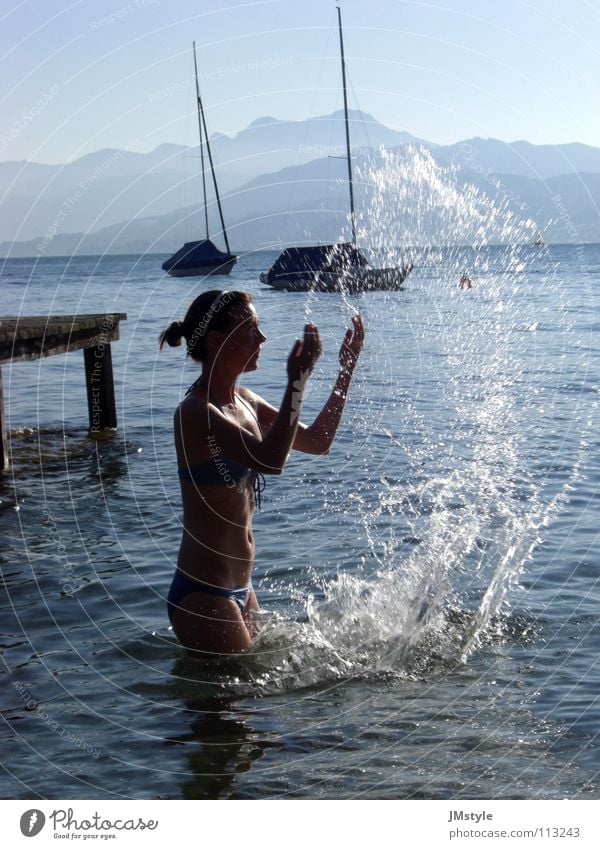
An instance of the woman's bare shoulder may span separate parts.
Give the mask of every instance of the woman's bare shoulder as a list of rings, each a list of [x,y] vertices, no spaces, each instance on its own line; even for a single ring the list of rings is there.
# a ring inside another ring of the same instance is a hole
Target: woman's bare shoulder
[[[263,432],[270,427],[274,419],[277,414],[277,410],[263,398],[256,393],[244,388],[244,391],[240,393],[244,403],[252,409],[258,421]]]
[[[176,409],[174,417],[175,421],[179,421],[183,423],[196,422],[206,417],[209,402],[206,396],[194,393],[187,396],[182,400]]]
[[[238,386],[236,389],[237,394],[246,402],[250,404],[255,409],[262,403],[264,403],[264,399],[262,399],[260,395],[246,387]]]

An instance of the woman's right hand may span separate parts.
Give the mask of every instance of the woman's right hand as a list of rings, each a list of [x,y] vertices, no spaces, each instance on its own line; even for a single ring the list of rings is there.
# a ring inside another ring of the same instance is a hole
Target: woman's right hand
[[[297,339],[288,358],[287,366],[288,378],[295,383],[299,381],[303,386],[312,371],[322,351],[322,347],[318,329],[316,325],[312,323],[305,324],[303,341]]]
[[[348,375],[352,375],[364,344],[364,328],[361,316],[357,314],[352,317],[353,328],[348,329],[340,349],[339,360],[342,372]]]

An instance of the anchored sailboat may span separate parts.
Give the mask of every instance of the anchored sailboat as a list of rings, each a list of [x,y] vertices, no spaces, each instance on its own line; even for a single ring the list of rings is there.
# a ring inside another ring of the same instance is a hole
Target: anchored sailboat
[[[270,269],[260,275],[260,281],[279,290],[298,291],[324,291],[329,292],[342,291],[399,290],[412,269],[412,265],[379,269],[372,268],[357,246],[356,223],[353,183],[346,76],[341,11],[337,6],[342,76],[345,124],[346,149],[352,242],[322,246],[294,247],[285,249]]]
[[[228,275],[239,258],[231,253],[222,210],[202,101],[199,88],[196,52],[196,46],[194,41],[193,48],[199,131],[205,225],[206,238],[198,241],[187,242],[176,253],[163,263],[162,269],[173,276],[189,276]],[[206,147],[223,235],[226,247],[226,252],[221,251],[210,239],[204,147]]]

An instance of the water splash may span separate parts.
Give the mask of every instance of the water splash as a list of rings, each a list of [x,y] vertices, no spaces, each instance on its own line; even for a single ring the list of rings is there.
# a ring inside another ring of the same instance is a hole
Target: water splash
[[[355,444],[371,451],[366,434],[376,433],[388,439],[388,453],[378,468],[402,468],[400,481],[380,473],[359,492],[350,493],[342,486],[324,484],[324,499],[332,510],[350,510],[367,537],[370,568],[342,569],[334,580],[312,576],[313,593],[305,603],[306,623],[269,618],[247,661],[255,685],[273,691],[386,672],[401,676],[424,675],[434,668],[463,663],[489,636],[503,634],[512,591],[585,464],[594,415],[578,406],[571,412],[576,437],[559,480],[540,472],[541,457],[551,468],[562,448],[548,449],[555,399],[551,388],[536,383],[536,360],[544,326],[561,323],[564,350],[558,352],[560,365],[571,344],[569,314],[542,297],[546,288],[560,294],[560,280],[549,252],[532,248],[536,223],[513,212],[506,198],[493,200],[483,189],[461,182],[459,166],[439,167],[427,151],[412,149],[398,153],[382,152],[360,175],[371,190],[369,212],[361,217],[361,243],[389,264],[397,261],[398,245],[445,245],[445,249],[425,248],[410,283],[416,297],[429,299],[431,312],[426,323],[406,329],[410,315],[399,295],[361,301],[360,308],[372,326],[399,333],[398,377],[390,376],[384,398],[376,398],[373,381],[385,357],[395,359],[385,347],[371,351],[358,414],[354,418]],[[415,382],[407,387],[403,354],[409,345],[417,352],[409,375]],[[456,286],[466,264],[476,285],[466,294]],[[339,311],[345,315],[357,308],[354,298],[339,297]],[[306,317],[318,309],[319,296],[306,296]]]
[[[362,212],[359,216],[358,242],[392,263],[400,245],[406,248],[466,245],[480,247],[492,244],[533,244],[538,228],[534,220],[523,213],[519,199],[503,191],[499,180],[494,177],[478,178],[478,186],[458,162],[442,165],[436,162],[430,150],[425,147],[408,145],[396,152],[381,148],[376,155],[362,161],[357,168],[357,177],[362,186]]]

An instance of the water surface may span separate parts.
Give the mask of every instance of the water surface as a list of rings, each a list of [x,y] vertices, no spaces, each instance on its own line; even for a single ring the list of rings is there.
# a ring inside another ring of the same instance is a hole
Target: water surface
[[[445,249],[420,253],[405,292],[355,296],[284,294],[263,289],[257,279],[276,254],[262,251],[244,256],[225,284],[252,292],[267,338],[259,370],[245,381],[274,405],[282,397],[287,353],[306,319],[318,322],[325,345],[302,415],[308,423],[317,414],[335,378],[338,347],[353,310],[361,310],[368,338],[336,443],[327,457],[293,456],[282,477],[270,480],[257,521],[256,583],[265,621],[263,632],[238,674],[216,676],[184,656],[170,630],[164,607],[181,533],[180,501],[171,431],[172,412],[197,372],[180,350],[156,351],[157,334],[212,282],[164,278],[158,256],[11,260],[2,265],[3,315],[120,311],[129,314],[113,352],[120,429],[104,439],[89,438],[82,357],[80,352],[2,368],[13,462],[0,487],[2,539],[2,733],[6,749],[0,793],[14,798],[598,798],[599,636],[598,609],[599,356],[596,280],[600,263],[600,247],[525,248]],[[476,285],[460,292],[458,280],[467,268]]]

